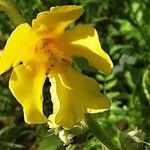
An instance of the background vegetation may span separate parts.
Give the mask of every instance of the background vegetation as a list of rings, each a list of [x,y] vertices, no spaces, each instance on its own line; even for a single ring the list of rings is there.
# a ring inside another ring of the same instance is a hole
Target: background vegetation
[[[95,115],[94,118],[97,122],[105,131],[114,143],[124,150],[141,150],[150,149],[147,142],[150,142],[150,41],[150,0],[78,0],[36,0],[32,1],[18,0],[13,0],[19,10],[26,20],[30,23],[32,19],[36,17],[37,13],[44,10],[48,10],[51,6],[71,4],[82,5],[85,10],[84,14],[76,23],[92,24],[97,30],[100,36],[101,45],[110,55],[114,63],[113,73],[109,76],[105,76],[94,69],[89,67],[87,62],[82,58],[76,58],[74,63],[76,67],[86,74],[95,78],[99,83],[104,94],[105,92],[112,101],[112,106],[110,110],[104,113]],[[15,150],[20,149],[35,150],[79,149],[88,150],[97,150],[106,149],[106,147],[93,136],[91,132],[83,132],[81,140],[80,139],[80,133],[76,138],[67,141],[65,146],[58,137],[47,132],[48,128],[46,125],[28,125],[24,123],[22,111],[21,107],[10,93],[8,86],[9,72],[0,77],[0,150]],[[4,49],[3,48],[7,39],[14,28],[14,26],[5,13],[0,12],[0,49]],[[49,103],[48,95],[49,85],[47,82],[44,89],[46,104]],[[45,106],[45,111],[48,109]]]

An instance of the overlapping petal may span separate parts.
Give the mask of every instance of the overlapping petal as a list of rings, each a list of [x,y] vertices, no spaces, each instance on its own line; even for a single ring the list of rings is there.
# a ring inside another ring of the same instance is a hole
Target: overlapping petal
[[[86,57],[89,61],[91,65],[92,65],[99,70],[100,70],[105,73],[108,74],[112,71],[113,64],[108,54],[102,49],[99,41],[97,32],[92,26],[88,25],[78,25],[78,26],[71,30],[67,30],[59,39],[57,45],[59,45],[60,49],[66,53],[66,55],[69,55],[70,57],[77,56],[81,56]]]
[[[45,73],[42,68],[35,68],[35,66],[28,66],[20,65],[16,67],[13,70],[9,83],[9,87],[11,91],[16,98],[17,100],[23,107],[25,122],[32,124],[46,123],[47,122],[47,118],[44,116],[43,111],[43,104],[42,92],[43,86],[45,79],[46,78]]]
[[[52,101],[54,106],[54,110],[53,115],[50,116],[50,118],[53,123],[54,124],[61,125],[66,128],[69,129],[75,124],[83,119],[84,113],[88,113],[86,112],[92,113],[101,112],[109,108],[111,104],[111,102],[104,95],[100,93],[100,89],[98,83],[93,79],[81,74],[78,72],[73,68],[66,66],[61,70],[61,72],[60,73],[55,75],[52,77],[50,77],[51,85],[52,83],[51,89]]]
[[[33,28],[37,33],[38,34],[43,37],[47,37],[52,38],[56,37],[61,34],[70,23],[74,21],[81,16],[83,12],[83,8],[81,6],[71,5],[69,6],[63,6],[51,7],[50,11],[46,11],[38,14],[36,20],[35,18],[32,22],[32,26]]]
[[[26,23],[19,25],[13,32],[7,42],[2,55],[0,58],[0,75],[12,67],[14,67],[12,73],[9,84],[9,88],[18,101],[23,107],[25,121],[30,124],[46,123],[48,120],[43,113],[43,104],[42,91],[44,82],[48,73],[52,85],[50,90],[51,92],[54,112],[49,118],[53,125],[61,125],[65,128],[69,129],[82,120],[84,116],[84,113],[95,113],[105,111],[110,107],[111,103],[107,98],[107,97],[100,93],[100,89],[98,83],[93,79],[81,74],[69,65],[72,63],[70,57],[79,56],[86,57],[91,65],[107,74],[111,72],[113,65],[111,60],[108,55],[103,51],[99,42],[98,35],[95,29],[88,25],[80,25],[71,30],[65,31],[66,27],[71,23],[81,16],[83,12],[83,8],[80,6],[71,5],[73,6],[62,6],[51,8],[50,11],[46,11],[38,14],[37,18],[32,21],[32,28]],[[23,62],[22,65],[18,63]]]
[[[19,25],[12,33],[9,38],[7,42],[1,57],[0,60],[0,75],[8,70],[11,66],[15,66],[16,65],[22,61],[24,60],[28,60],[30,56],[31,56],[35,46],[36,40],[35,34],[34,33],[31,27],[26,23]]]

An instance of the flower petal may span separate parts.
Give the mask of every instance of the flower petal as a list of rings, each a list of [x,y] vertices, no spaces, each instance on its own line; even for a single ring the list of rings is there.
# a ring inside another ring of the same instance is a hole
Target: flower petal
[[[19,25],[12,33],[9,38],[7,42],[1,57],[0,60],[0,75],[8,70],[11,66],[15,66],[16,65],[22,61],[28,59],[30,55],[31,57],[32,51],[33,50],[36,40],[35,42],[35,37],[33,32],[31,28],[28,24],[24,23],[24,24]]]
[[[53,7],[49,10],[51,11],[46,11],[38,14],[36,20],[35,18],[32,22],[32,26],[35,31],[42,36],[48,36],[49,38],[51,37],[55,37],[62,33],[67,26],[72,22],[74,21],[81,16],[83,12],[83,8],[81,6],[71,5],[69,6],[61,6]]]
[[[92,26],[88,25],[79,25],[74,28],[75,29],[69,30],[68,30],[62,35],[58,41],[58,44],[61,49],[66,52],[66,56],[67,54],[71,57],[76,56],[81,56],[86,57],[89,61],[89,63],[99,70],[100,70],[105,73],[108,74],[112,71],[113,65],[113,64],[109,56],[101,47],[98,36],[97,32]]]
[[[44,70],[33,68],[35,67],[28,66],[20,65],[16,67],[13,70],[9,83],[9,87],[11,91],[18,101],[23,107],[25,122],[29,123],[30,124],[36,124],[43,123],[47,122],[47,118],[43,115],[42,100],[43,102],[42,95],[42,90],[44,82],[46,77],[43,71]]]
[[[50,81],[52,85],[51,87],[51,91],[54,113],[49,117],[50,121],[57,125],[61,125],[65,128],[69,129],[78,122],[82,120],[84,116],[84,113],[88,113],[86,112],[92,113],[101,112],[109,108],[111,104],[111,102],[104,95],[100,93],[100,89],[98,83],[93,79],[81,74],[74,69],[74,68],[69,67],[65,67],[60,73],[50,77]]]

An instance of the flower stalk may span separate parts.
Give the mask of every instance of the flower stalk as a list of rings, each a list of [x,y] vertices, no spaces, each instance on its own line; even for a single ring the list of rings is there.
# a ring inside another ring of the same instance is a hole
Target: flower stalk
[[[17,9],[13,2],[10,1],[12,0],[0,0],[0,10],[4,11],[12,21],[15,25],[15,26],[19,26],[18,25],[25,22],[24,18],[23,18]]]
[[[120,150],[119,146],[115,143],[113,141],[111,138],[112,137],[108,135],[110,134],[104,129],[103,125],[98,124],[94,118],[93,119],[92,115],[88,114],[86,116],[86,122],[89,128],[93,130],[93,133],[98,140],[107,148],[113,150]]]

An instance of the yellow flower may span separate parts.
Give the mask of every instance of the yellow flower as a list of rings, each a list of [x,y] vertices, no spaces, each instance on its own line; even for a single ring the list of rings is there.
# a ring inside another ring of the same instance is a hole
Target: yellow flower
[[[9,88],[18,101],[23,107],[25,122],[32,124],[46,123],[48,120],[43,113],[43,108],[42,87],[47,76],[52,84],[50,89],[53,105],[53,114],[49,118],[52,124],[61,125],[65,128],[69,129],[74,125],[82,120],[84,116],[84,113],[92,113],[104,111],[110,107],[111,103],[100,91],[98,83],[93,79],[78,72],[78,71],[71,67],[72,57],[77,56],[82,56],[88,59],[88,60],[91,65],[107,74],[111,72],[113,65],[111,60],[107,54],[102,50],[96,30],[91,25],[79,25],[70,30],[65,30],[67,26],[81,16],[83,12],[83,8],[80,6],[71,5],[73,6],[67,6],[53,7],[48,11],[43,12],[37,15],[37,18],[32,21],[32,27],[26,23],[19,25],[12,33],[5,46],[4,51],[0,60],[0,74],[4,73],[12,67],[13,69],[9,83]]]

